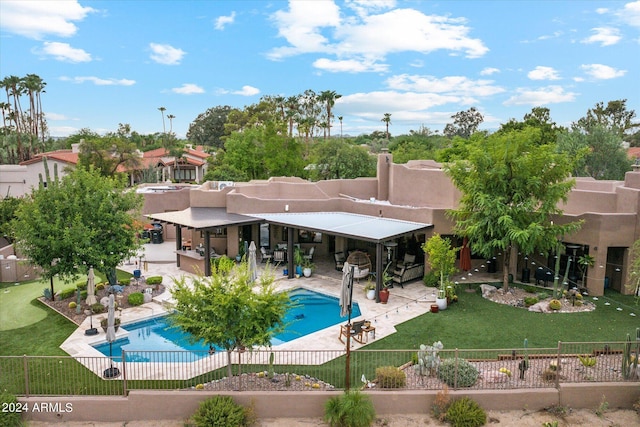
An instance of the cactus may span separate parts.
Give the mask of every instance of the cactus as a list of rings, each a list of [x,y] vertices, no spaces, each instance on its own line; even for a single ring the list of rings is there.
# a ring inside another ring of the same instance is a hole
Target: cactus
[[[438,355],[439,351],[443,349],[443,345],[439,340],[438,342],[434,342],[432,346],[427,346],[423,344],[420,345],[420,349],[417,354],[418,359],[418,363],[415,367],[415,370],[422,376],[435,373],[440,363],[440,359]]]
[[[631,358],[631,339],[630,334],[627,334],[626,344],[624,344],[622,362],[621,371],[624,379],[626,380],[630,379],[631,375],[631,369],[632,365]]]
[[[271,352],[269,358],[269,371],[268,376],[271,380],[274,376],[274,367],[273,367],[275,356],[273,352]]]

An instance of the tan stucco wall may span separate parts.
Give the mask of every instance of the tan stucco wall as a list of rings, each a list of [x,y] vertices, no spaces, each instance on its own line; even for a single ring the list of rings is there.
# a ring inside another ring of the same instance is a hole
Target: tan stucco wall
[[[203,391],[133,391],[126,397],[43,397],[19,398],[19,402],[26,402],[33,408],[34,404],[51,403],[70,410],[70,412],[29,412],[26,419],[37,421],[59,422],[82,421],[107,422],[124,422],[138,420],[185,420],[193,414],[202,400],[217,394],[231,395],[236,402],[246,406],[253,405],[257,418],[289,417],[293,418],[322,417],[324,413],[324,404],[330,397],[341,394],[341,392],[246,392],[215,393]],[[555,404],[578,408],[597,408],[604,394],[610,407],[630,409],[640,396],[640,389],[637,382],[628,383],[580,384],[561,385],[559,389],[526,389],[499,391],[458,390],[449,392],[451,397],[468,396],[476,401],[486,410],[502,410],[517,409],[540,410]],[[429,413],[437,392],[433,391],[366,391],[371,396],[377,415],[409,413]]]

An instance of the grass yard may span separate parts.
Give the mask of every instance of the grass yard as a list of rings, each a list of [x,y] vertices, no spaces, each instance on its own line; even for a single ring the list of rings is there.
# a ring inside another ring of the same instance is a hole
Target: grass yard
[[[635,329],[640,326],[640,307],[633,296],[626,296],[610,291],[596,301],[589,297],[597,306],[595,311],[580,313],[553,313],[547,314],[530,312],[524,309],[494,303],[483,298],[478,289],[475,293],[459,292],[460,300],[447,309],[436,314],[428,313],[397,326],[397,333],[375,342],[367,347],[378,349],[411,349],[418,348],[420,344],[431,344],[436,341],[441,341],[447,349],[522,348],[526,337],[529,347],[556,347],[559,341],[571,342],[590,341],[624,341],[628,332],[635,338]]]

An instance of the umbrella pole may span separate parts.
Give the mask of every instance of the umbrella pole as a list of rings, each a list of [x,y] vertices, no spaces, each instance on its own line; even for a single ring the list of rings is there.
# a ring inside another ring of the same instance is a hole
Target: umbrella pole
[[[350,361],[351,345],[350,341],[351,331],[351,322],[352,306],[353,284],[353,278],[355,266],[351,265],[350,268],[349,289],[348,321],[347,328],[347,335],[346,344],[347,348],[346,353],[345,383],[345,390],[349,392],[350,386]]]

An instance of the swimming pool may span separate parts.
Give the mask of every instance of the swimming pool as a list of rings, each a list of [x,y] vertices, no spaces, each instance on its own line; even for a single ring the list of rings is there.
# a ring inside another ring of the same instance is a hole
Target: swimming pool
[[[193,361],[207,356],[209,348],[201,341],[194,343],[189,342],[189,335],[178,328],[171,325],[166,315],[129,324],[123,326],[129,333],[128,337],[116,340],[112,344],[112,353],[114,361],[120,361],[123,348],[126,352],[126,358],[128,362],[146,362],[155,361],[164,362]],[[289,292],[290,299],[298,306],[289,310],[285,316],[285,322],[289,325],[286,331],[275,336],[271,341],[274,346],[293,340],[345,321],[347,317],[341,317],[338,299],[312,290],[297,288]],[[108,357],[110,351],[108,342],[93,347]],[[358,317],[361,313],[358,304],[354,303],[352,309],[352,317]],[[189,351],[193,353],[186,355],[177,353],[152,353],[155,351]]]

